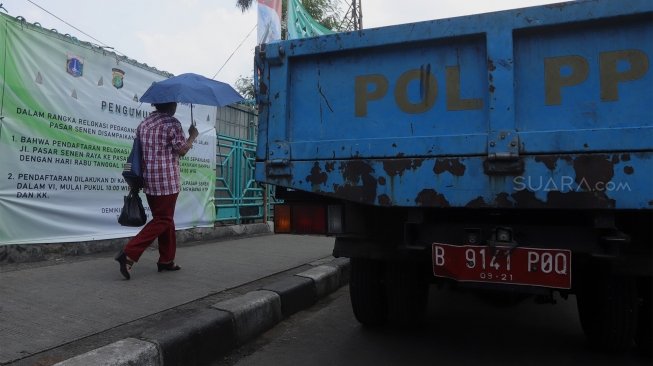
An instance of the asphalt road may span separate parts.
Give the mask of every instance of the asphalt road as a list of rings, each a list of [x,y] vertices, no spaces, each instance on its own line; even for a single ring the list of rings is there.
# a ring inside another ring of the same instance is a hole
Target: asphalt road
[[[212,366],[295,365],[329,366],[340,365],[555,365],[651,365],[651,360],[639,355],[634,347],[624,355],[616,356],[601,354],[589,349],[577,316],[575,297],[571,296],[566,301],[558,298],[558,305],[537,305],[530,299],[513,308],[497,308],[489,306],[468,293],[452,292],[447,289],[439,290],[432,285],[430,294],[427,327],[421,331],[404,331],[389,326],[377,329],[363,328],[355,319],[351,309],[348,287],[344,287],[310,309],[299,313],[283,322],[254,341],[242,347],[223,359],[213,363]]]

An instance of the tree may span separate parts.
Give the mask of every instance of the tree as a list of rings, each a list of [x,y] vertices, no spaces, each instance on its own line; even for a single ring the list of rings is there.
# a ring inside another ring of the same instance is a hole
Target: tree
[[[253,76],[243,77],[241,74],[235,83],[235,88],[246,100],[250,100],[255,98],[254,83]]]
[[[236,3],[236,7],[240,9],[244,14],[244,12],[249,10],[252,6],[255,1],[256,0],[237,0]]]

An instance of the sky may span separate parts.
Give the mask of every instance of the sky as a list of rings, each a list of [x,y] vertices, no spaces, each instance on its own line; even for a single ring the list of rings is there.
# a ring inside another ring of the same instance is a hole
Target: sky
[[[61,0],[3,0],[2,5],[13,17],[22,16],[29,23],[39,22],[44,28],[57,29],[62,35],[67,33],[81,40],[109,46],[130,58],[176,75],[188,72],[196,73],[234,85],[239,76],[252,76],[254,49],[256,45],[256,29],[257,17],[256,4],[250,11],[243,13],[235,7],[236,0],[87,0],[81,1]],[[545,0],[362,0],[363,28],[371,28],[438,19],[560,2]],[[339,0],[344,4],[352,0]],[[50,15],[42,8],[57,16]]]

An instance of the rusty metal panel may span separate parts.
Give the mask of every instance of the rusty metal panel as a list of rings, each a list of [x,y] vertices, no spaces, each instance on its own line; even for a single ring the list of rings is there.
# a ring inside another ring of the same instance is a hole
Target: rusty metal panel
[[[569,209],[574,208],[601,209],[653,209],[653,153],[641,153],[599,154],[584,154],[529,156],[523,158],[523,172],[512,175],[493,175],[485,173],[487,162],[481,157],[440,158],[297,161],[292,163],[293,175],[279,181],[280,185],[370,205],[416,207],[521,208]],[[259,162],[256,168],[256,179],[266,179],[264,163]]]
[[[572,28],[553,29],[546,32],[523,32],[515,34],[515,91],[516,127],[522,138],[522,153],[534,154],[555,151],[633,151],[651,149],[652,138],[653,73],[651,69],[653,58],[653,23],[650,16],[615,22],[600,22]],[[561,137],[566,142],[560,145]]]
[[[260,122],[256,180],[373,205],[388,206],[544,208],[597,208],[652,209],[653,191],[646,186],[652,181],[650,157],[653,152],[653,87],[653,3],[649,0],[596,0],[573,2],[358,31],[304,39],[269,43],[257,51],[256,64],[260,74]],[[516,189],[520,179],[535,181],[547,177],[561,185],[569,179],[590,184],[628,184],[632,191],[612,190],[605,192],[573,185],[545,193],[540,189]]]
[[[320,54],[313,57],[301,57],[292,63],[289,98],[291,102],[288,115],[289,140],[295,143],[308,142],[312,145],[319,141],[320,157],[328,153],[350,157],[359,156],[396,157],[401,152],[407,155],[431,154],[428,149],[420,150],[413,143],[427,136],[438,136],[442,141],[437,146],[450,145],[450,141],[462,135],[485,135],[488,131],[488,110],[481,97],[487,94],[486,40],[482,35],[477,37],[415,43],[410,45],[352,51],[345,57],[341,54]],[[485,143],[458,146],[462,154],[481,154],[485,152]],[[294,151],[294,158],[303,159],[303,153],[315,155],[316,147]],[[339,146],[326,150],[330,142],[344,142],[344,146]],[[447,65],[460,65],[455,70],[447,69]],[[381,147],[375,151],[371,144]],[[404,138],[403,144],[396,137]]]

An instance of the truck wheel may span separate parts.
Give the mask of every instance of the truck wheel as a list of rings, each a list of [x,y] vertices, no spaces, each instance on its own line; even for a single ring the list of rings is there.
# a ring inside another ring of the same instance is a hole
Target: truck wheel
[[[423,323],[426,313],[428,302],[429,283],[425,272],[421,266],[415,263],[401,262],[388,262],[386,269],[386,283],[388,302],[389,316],[395,324],[402,328],[414,329],[420,327]]]
[[[638,304],[636,278],[632,276],[616,275],[600,271],[592,271],[585,274],[584,279],[577,295],[577,305],[582,328],[592,347],[598,350],[613,353],[620,353],[626,351],[633,341],[637,322]]]
[[[639,350],[645,355],[651,358],[653,345],[653,325],[652,286],[652,282],[650,277],[641,279],[639,290],[642,301],[639,306],[637,329],[635,335],[635,342]]]
[[[357,321],[365,326],[378,326],[382,325],[386,322],[388,315],[388,311],[384,281],[385,267],[384,262],[370,259],[351,258],[350,263],[350,295],[353,311]]]

